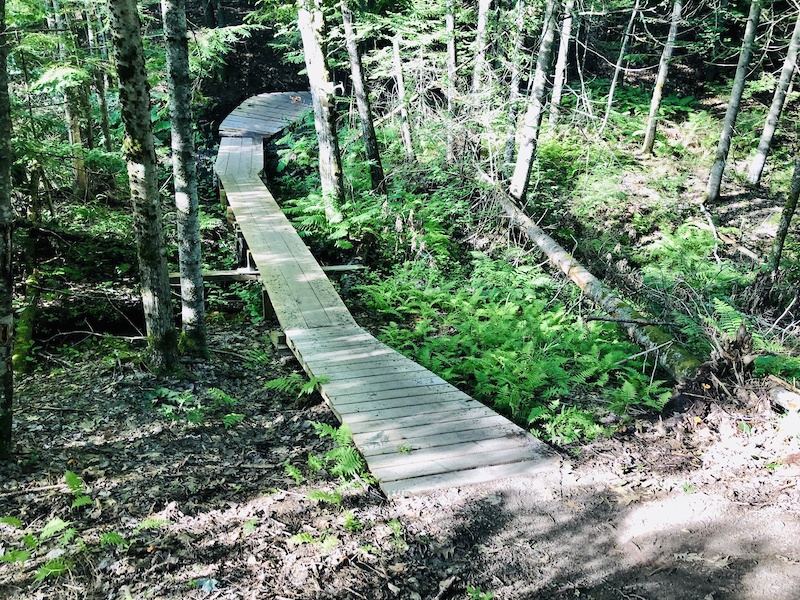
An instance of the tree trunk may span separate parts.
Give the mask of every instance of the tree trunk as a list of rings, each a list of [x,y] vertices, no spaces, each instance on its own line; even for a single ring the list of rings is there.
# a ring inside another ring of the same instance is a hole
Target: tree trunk
[[[666,82],[669,66],[674,49],[679,24],[681,19],[682,5],[682,0],[674,0],[671,22],[666,43],[662,52],[657,77],[652,96],[645,138],[642,149],[643,153],[652,154],[658,120],[658,114],[660,107],[664,86]]]
[[[615,91],[620,74],[622,71],[622,67],[629,40],[633,31],[635,20],[639,10],[640,0],[635,0],[631,15],[625,31],[619,53],[611,83],[607,101],[606,110],[599,131],[601,135],[606,127],[612,108]]]
[[[404,147],[406,154],[409,158],[414,158],[414,153],[406,97],[406,91],[403,76],[402,65],[400,53],[400,36],[398,35],[393,38],[393,58],[394,74],[399,102],[401,122],[401,134]]]
[[[543,27],[543,32],[538,53],[531,94],[522,129],[520,133],[520,141],[518,154],[513,174],[509,186],[510,195],[519,201],[523,200],[527,190],[529,177],[535,155],[540,125],[543,115],[548,73],[552,58],[555,35],[561,5],[560,0],[548,0]]]
[[[502,169],[504,178],[507,179],[512,168],[516,146],[516,137],[517,121],[520,101],[521,65],[525,28],[525,17],[526,7],[525,0],[517,0],[515,8],[515,19],[514,42],[510,64],[510,84],[509,103],[507,119],[508,123]]]
[[[759,184],[771,145],[783,108],[789,87],[794,75],[797,64],[798,47],[800,47],[800,14],[799,14],[790,40],[782,71],[774,93],[773,99],[759,144],[748,174],[748,180],[755,185]]]
[[[171,130],[171,140],[179,257],[179,267],[181,283],[182,327],[181,347],[187,352],[202,355],[207,354],[204,299],[196,167],[192,134],[191,88],[189,65],[185,0],[161,0],[166,53]]]
[[[71,147],[74,174],[73,187],[73,193],[80,198],[85,198],[88,188],[88,182],[83,149],[83,141],[81,132],[79,92],[77,84],[65,89],[64,96],[64,107],[68,138]],[[56,39],[58,39],[58,47],[59,57],[62,63],[67,64],[67,50],[61,35],[67,29],[58,0],[52,0],[53,19],[48,18],[48,27],[55,30]]]
[[[171,303],[169,279],[163,239],[162,223],[157,180],[157,165],[150,119],[150,95],[143,52],[140,21],[135,0],[109,0],[111,36],[116,58],[124,136],[123,146],[130,187],[146,328],[148,337],[148,359],[158,372],[172,369],[176,361],[177,340]]]
[[[325,25],[320,0],[302,0],[298,13],[298,23],[302,38],[306,65],[315,116],[315,128],[319,145],[319,164],[322,192],[326,215],[329,222],[337,222],[341,220],[341,207],[344,202],[344,185],[336,127],[335,99],[334,86],[330,78],[326,56],[325,35]]]
[[[719,200],[722,178],[731,144],[732,137],[739,111],[740,102],[743,94],[747,72],[760,18],[761,8],[761,0],[752,0],[731,94],[713,164],[711,170],[707,187],[705,201],[712,202]]]
[[[108,107],[106,95],[105,75],[103,74],[103,70],[99,68],[99,62],[101,58],[101,52],[99,49],[99,43],[95,30],[94,9],[93,5],[87,8],[86,20],[87,22],[87,38],[90,55],[94,62],[91,69],[95,89],[97,93],[101,119],[100,122],[101,131],[103,136],[103,147],[106,152],[111,152],[112,148]]]
[[[487,37],[487,31],[488,15],[492,0],[478,0],[478,11],[476,32],[473,75],[472,84],[472,94],[478,94],[486,65]]]
[[[560,111],[562,93],[564,84],[566,80],[568,53],[571,34],[573,17],[572,16],[575,0],[567,0],[561,30],[558,53],[555,67],[553,87],[551,95],[548,126],[552,130],[557,124]]]
[[[782,253],[789,228],[793,217],[797,207],[798,199],[800,195],[800,157],[798,157],[795,162],[794,170],[789,193],[783,209],[779,225],[773,245],[768,264],[773,282],[778,274]]]
[[[13,312],[12,308],[13,284],[11,264],[12,254],[11,242],[12,236],[13,213],[11,203],[11,171],[13,160],[11,153],[11,111],[8,84],[7,58],[8,52],[8,36],[5,19],[5,0],[0,0],[0,366],[0,459],[10,458],[13,449],[12,438],[13,403],[13,375],[12,362],[14,333],[13,328]]]
[[[536,244],[547,257],[552,265],[559,269],[582,290],[587,297],[615,320],[619,320],[631,338],[647,350],[657,352],[658,362],[678,383],[691,378],[700,366],[700,361],[663,331],[654,325],[643,325],[638,323],[653,321],[649,316],[640,312],[634,307],[592,274],[561,246],[549,236],[509,198],[498,189],[495,198],[513,224],[519,227],[529,240]],[[491,184],[496,184],[484,173],[481,178]]]
[[[445,19],[447,40],[446,45],[447,61],[447,106],[449,122],[447,127],[446,138],[446,159],[450,162],[455,161],[455,151],[454,147],[455,143],[454,127],[455,111],[455,101],[457,93],[457,64],[456,41],[455,18],[455,0],[447,0]]]
[[[342,0],[341,7],[345,39],[350,62],[352,82],[361,124],[366,156],[369,164],[372,189],[381,194],[386,194],[386,184],[375,132],[369,94],[364,77],[363,69],[352,18],[352,13],[348,5],[348,0]]]

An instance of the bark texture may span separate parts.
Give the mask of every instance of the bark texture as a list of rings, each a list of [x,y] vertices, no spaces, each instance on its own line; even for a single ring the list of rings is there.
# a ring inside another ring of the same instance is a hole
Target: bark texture
[[[568,0],[564,12],[564,17],[562,23],[559,44],[559,48],[554,73],[553,86],[551,95],[548,125],[551,129],[555,127],[558,121],[560,110],[563,87],[566,81],[567,64],[569,45],[571,36],[573,19],[572,14],[574,7],[575,0]]]
[[[789,44],[786,57],[780,75],[758,147],[748,174],[748,179],[751,183],[756,185],[760,183],[761,178],[771,146],[773,137],[782,113],[788,90],[797,66],[797,57],[800,44],[800,13],[798,15]]]
[[[14,335],[12,302],[13,284],[11,265],[12,250],[11,246],[13,215],[11,204],[11,169],[13,160],[11,154],[11,116],[8,86],[7,58],[8,52],[5,17],[5,0],[0,0],[0,367],[1,371],[0,380],[0,459],[7,459],[12,454],[13,388],[13,377],[12,360]]]
[[[353,23],[352,13],[348,5],[348,0],[342,0],[341,7],[345,39],[350,64],[353,89],[356,100],[361,125],[366,157],[369,162],[372,189],[382,194],[386,193],[385,178],[379,151],[377,137],[375,132],[371,106],[367,87],[364,76],[360,53],[358,48],[356,32]]]
[[[147,332],[149,361],[156,370],[165,371],[173,368],[176,360],[177,338],[173,320],[168,272],[163,239],[162,221],[157,182],[156,158],[150,120],[150,97],[145,68],[140,21],[135,0],[109,0],[111,35],[116,59],[122,120],[124,127],[123,151],[125,156],[130,187],[146,328]]]
[[[583,291],[590,300],[614,319],[619,320],[631,338],[647,350],[657,352],[658,362],[677,382],[683,382],[694,376],[701,362],[666,333],[655,325],[642,325],[635,322],[648,322],[653,320],[649,316],[640,312],[586,269],[569,253],[547,234],[510,199],[498,190],[495,199],[512,223],[516,226],[545,254],[552,265],[560,270]],[[484,175],[483,180],[494,184],[488,176]]]
[[[547,84],[547,77],[552,60],[553,48],[559,13],[561,8],[560,0],[548,0],[543,27],[543,32],[538,53],[531,94],[526,112],[522,129],[519,136],[520,140],[518,153],[513,174],[509,186],[509,191],[512,197],[521,201],[527,192],[529,177],[536,151],[539,131],[543,115]]]
[[[640,0],[635,0],[629,21],[627,25],[624,33],[620,50],[613,75],[607,100],[606,109],[599,131],[602,134],[607,124],[611,111],[616,88],[622,68],[629,40],[632,34],[636,18],[639,11]]]
[[[761,8],[761,0],[752,0],[731,94],[724,121],[710,174],[706,192],[706,201],[713,202],[719,199],[723,174],[731,144],[734,129],[739,112],[739,108],[744,89],[747,72],[760,18]]]
[[[407,156],[410,158],[414,158],[414,151],[406,98],[406,91],[403,74],[400,50],[400,36],[398,35],[393,38],[393,61],[394,75],[399,102],[401,122],[401,134],[404,148]]]
[[[792,180],[789,193],[782,212],[781,218],[771,252],[768,265],[773,280],[777,277],[783,250],[790,225],[797,207],[798,199],[800,195],[800,157],[798,157],[795,162]]]
[[[447,102],[448,116],[451,122],[447,128],[446,137],[446,159],[451,162],[455,160],[455,137],[454,133],[455,103],[457,92],[457,60],[456,41],[455,18],[455,0],[447,0],[445,17],[446,33],[447,40],[446,44],[447,84]]]
[[[488,14],[493,0],[478,0],[478,9],[476,33],[474,59],[474,64],[472,84],[472,93],[475,94],[479,92],[486,67],[487,39]]]
[[[181,284],[182,346],[188,352],[203,355],[207,353],[206,342],[205,315],[196,167],[192,134],[191,89],[190,81],[185,0],[161,0],[166,53],[171,130],[171,142],[179,257],[179,268]]]
[[[674,0],[670,28],[660,61],[659,68],[652,96],[648,120],[642,151],[648,154],[652,153],[658,121],[658,114],[663,94],[663,89],[667,79],[669,65],[674,49],[682,11],[682,0]]]
[[[319,165],[323,198],[327,220],[331,223],[341,220],[341,207],[344,202],[344,186],[340,154],[336,129],[336,119],[334,86],[330,78],[326,56],[325,33],[325,25],[320,0],[302,0],[298,13],[298,25],[301,33],[307,72],[315,115],[315,126],[319,147]]]
[[[506,179],[513,166],[514,154],[516,147],[516,133],[519,108],[521,96],[520,92],[521,76],[521,63],[525,29],[525,13],[526,9],[525,0],[517,0],[515,7],[514,43],[510,63],[510,82],[509,105],[507,118],[508,124],[503,160],[503,175]]]

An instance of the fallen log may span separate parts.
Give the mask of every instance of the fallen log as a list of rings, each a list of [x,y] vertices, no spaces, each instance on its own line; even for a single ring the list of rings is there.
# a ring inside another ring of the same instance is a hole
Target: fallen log
[[[653,319],[638,310],[592,274],[520,209],[490,176],[480,170],[480,179],[494,187],[496,193],[494,199],[504,211],[509,220],[521,230],[529,240],[536,244],[547,257],[552,265],[558,268],[572,281],[579,286],[585,295],[600,308],[614,319],[618,320],[633,340],[649,351],[656,351],[659,364],[679,383],[692,378],[701,364],[700,360],[668,334],[655,325],[644,325],[639,322],[651,322]]]

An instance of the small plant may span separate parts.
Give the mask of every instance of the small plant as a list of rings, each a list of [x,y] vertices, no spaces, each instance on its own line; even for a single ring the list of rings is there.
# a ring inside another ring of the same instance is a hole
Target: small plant
[[[274,390],[283,393],[294,395],[299,398],[304,395],[309,395],[316,391],[318,386],[328,382],[329,378],[325,376],[319,378],[311,377],[308,381],[300,374],[295,372],[286,377],[274,379],[266,382],[263,386],[269,390]]]
[[[86,494],[85,487],[83,480],[73,472],[68,470],[65,473],[65,480],[70,490],[73,494],[76,497],[71,506],[74,508],[92,504],[91,498]]]
[[[480,590],[479,588],[471,586],[467,586],[466,588],[469,600],[490,600],[494,599],[496,594],[488,592],[486,593]]]
[[[223,416],[222,421],[225,428],[227,429],[236,425],[240,424],[244,419],[246,415],[239,413],[230,413]]]
[[[304,477],[300,469],[291,464],[287,461],[284,465],[284,469],[287,476],[293,479],[297,485],[301,484],[304,478]]]
[[[363,525],[361,522],[352,512],[349,511],[344,514],[344,526],[346,530],[355,533],[362,531]]]
[[[323,490],[314,490],[308,493],[308,498],[323,503],[327,503],[338,508],[341,506],[343,498],[341,493],[337,490],[331,492]]]
[[[357,480],[363,482],[370,482],[374,480],[367,470],[366,463],[352,442],[352,435],[346,423],[337,428],[324,423],[312,422],[313,427],[321,438],[330,437],[334,444],[334,448],[330,450],[324,455],[323,460],[327,469],[331,474],[339,476],[345,481]]]

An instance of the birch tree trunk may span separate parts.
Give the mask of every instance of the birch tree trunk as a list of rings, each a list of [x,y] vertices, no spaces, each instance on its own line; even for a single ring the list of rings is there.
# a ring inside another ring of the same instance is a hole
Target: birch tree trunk
[[[515,8],[515,19],[514,42],[510,64],[510,85],[508,115],[507,114],[508,125],[504,150],[503,165],[502,169],[504,178],[508,178],[510,169],[512,168],[516,146],[516,131],[520,100],[521,68],[521,63],[525,29],[525,15],[526,7],[525,0],[517,0]]]
[[[640,0],[635,0],[629,21],[626,27],[623,38],[611,83],[607,101],[606,110],[598,132],[602,135],[609,119],[616,87],[621,72],[628,43],[633,31],[635,20],[639,10]]]
[[[447,0],[445,19],[447,40],[446,45],[446,49],[447,57],[446,61],[447,69],[447,102],[448,118],[451,120],[447,127],[446,138],[446,159],[450,162],[455,161],[455,152],[454,148],[455,140],[454,130],[455,107],[455,101],[457,93],[457,64],[456,41],[455,18],[455,0]]]
[[[352,82],[360,119],[366,155],[369,165],[372,189],[381,194],[386,194],[386,184],[376,137],[369,95],[364,76],[362,64],[357,42],[357,38],[353,24],[352,13],[348,5],[348,0],[342,0],[341,9],[346,45],[349,57]]]
[[[11,456],[13,449],[12,431],[13,411],[13,374],[12,363],[14,332],[12,303],[13,283],[11,266],[12,252],[11,246],[13,217],[11,202],[11,171],[13,160],[11,153],[11,112],[8,85],[7,57],[8,53],[8,38],[5,19],[5,0],[0,0],[0,368],[2,372],[0,376],[0,459],[6,459]]]
[[[658,114],[663,94],[663,89],[667,79],[669,65],[674,49],[677,36],[678,26],[680,22],[682,9],[682,0],[674,0],[671,22],[666,43],[663,49],[652,97],[642,152],[652,154],[658,120]]]
[[[319,147],[319,164],[322,192],[326,215],[329,222],[337,222],[341,220],[341,207],[344,202],[344,186],[340,153],[336,129],[336,119],[334,86],[330,78],[326,56],[325,25],[320,0],[301,0],[298,16],[298,23],[302,38],[306,68],[309,80],[315,116],[315,126]]]
[[[794,75],[797,64],[798,47],[800,47],[800,13],[798,15],[789,44],[781,74],[775,90],[772,102],[758,147],[749,171],[748,180],[755,185],[759,184],[771,146],[773,137],[781,115],[789,87]]]
[[[157,181],[157,165],[150,119],[150,95],[143,51],[140,21],[135,0],[109,0],[109,17],[112,42],[116,58],[122,119],[124,127],[123,151],[125,156],[130,187],[146,328],[148,339],[148,358],[155,370],[164,371],[172,369],[176,361],[177,340],[171,303],[171,293],[163,239],[162,221]]]
[[[401,122],[401,135],[406,155],[410,158],[414,158],[414,152],[406,98],[406,90],[403,75],[400,51],[400,36],[398,35],[393,38],[393,58],[394,74],[399,102]]]
[[[168,88],[171,128],[171,148],[175,196],[181,294],[182,336],[181,345],[187,352],[202,355],[207,355],[204,298],[196,166],[192,133],[191,86],[190,80],[185,0],[162,0],[161,4],[166,52]]]
[[[731,93],[717,149],[715,153],[715,159],[711,169],[705,197],[706,202],[713,202],[719,200],[722,178],[731,144],[733,132],[738,115],[740,102],[743,94],[748,67],[759,23],[761,10],[761,0],[752,0],[744,36]]]
[[[528,239],[537,245],[546,256],[552,265],[562,271],[572,282],[576,284],[591,301],[621,324],[631,338],[647,350],[656,352],[659,364],[679,383],[691,378],[700,366],[700,361],[657,326],[645,324],[651,320],[648,315],[641,313],[633,306],[591,273],[552,238],[548,235],[509,198],[498,189],[495,200],[506,214],[512,224],[518,226]],[[483,173],[480,178],[494,186],[494,182]]]
[[[794,170],[789,193],[783,209],[779,225],[773,245],[768,264],[773,282],[778,274],[783,250],[791,222],[797,207],[798,199],[800,195],[800,157],[798,157],[795,162]]]
[[[473,76],[471,89],[473,94],[477,94],[480,89],[484,71],[486,67],[487,35],[488,14],[493,0],[478,0],[478,9],[476,33]]]
[[[517,201],[522,201],[527,191],[529,177],[536,151],[539,131],[543,114],[547,81],[547,76],[551,63],[555,36],[561,4],[559,0],[548,0],[543,27],[543,33],[537,58],[531,93],[522,129],[520,133],[520,144],[513,174],[509,186],[509,192]]]
[[[575,0],[568,0],[564,12],[564,17],[561,28],[559,47],[554,74],[553,87],[551,95],[548,127],[551,129],[555,128],[559,117],[563,87],[566,81],[566,71],[570,39],[573,19],[572,14]]]

